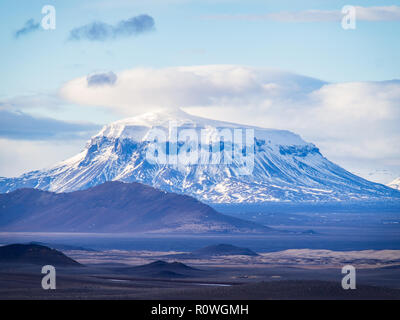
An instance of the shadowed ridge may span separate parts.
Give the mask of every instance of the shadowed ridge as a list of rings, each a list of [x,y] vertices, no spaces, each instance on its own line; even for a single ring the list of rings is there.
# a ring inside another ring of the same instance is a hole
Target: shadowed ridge
[[[57,250],[49,248],[45,246],[34,244],[13,244],[0,247],[0,263],[7,263],[30,264],[46,265],[63,266],[82,266],[81,264],[74,260],[68,257],[61,252]]]
[[[147,185],[134,182],[130,183],[111,181],[85,190],[63,193],[56,193],[40,191],[35,189],[21,189],[0,196],[0,230],[8,231],[37,232],[142,232],[165,233],[175,232],[184,233],[244,233],[255,232],[260,233],[269,232],[273,229],[248,221],[243,220],[219,213],[209,206],[192,197],[159,190]]]

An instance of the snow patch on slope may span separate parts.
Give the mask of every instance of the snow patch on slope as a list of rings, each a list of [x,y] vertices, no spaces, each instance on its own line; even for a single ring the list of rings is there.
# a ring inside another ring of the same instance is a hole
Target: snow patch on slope
[[[394,189],[400,190],[400,177],[394,180],[390,183],[389,182],[388,186]]]

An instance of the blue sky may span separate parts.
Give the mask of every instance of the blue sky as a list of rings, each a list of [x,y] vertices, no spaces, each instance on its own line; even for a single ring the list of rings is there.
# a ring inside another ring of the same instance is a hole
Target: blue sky
[[[69,81],[92,74],[112,71],[116,73],[141,67],[159,69],[182,66],[235,65],[281,70],[322,80],[333,84],[337,83],[379,81],[400,79],[400,20],[371,21],[357,20],[357,29],[344,31],[339,21],[295,22],[259,17],[265,15],[286,12],[298,13],[310,10],[329,11],[339,11],[345,5],[368,7],[399,6],[398,1],[339,1],[332,0],[286,1],[247,1],[209,0],[201,1],[179,0],[148,0],[82,1],[74,0],[52,1],[23,0],[17,1],[2,0],[0,4],[0,37],[2,41],[0,66],[2,73],[0,84],[0,105],[5,111],[22,112],[24,121],[31,116],[43,118],[41,124],[51,121],[69,121],[80,122],[79,132],[95,128],[88,122],[101,125],[127,115],[119,110],[102,106],[89,108],[79,99],[59,99],[59,92]],[[117,26],[119,22],[145,13],[154,19],[155,29],[132,36],[123,36],[103,41],[69,40],[71,30],[99,21],[111,26]],[[86,138],[68,140],[69,147],[63,152],[57,147],[52,155],[45,159],[39,157],[29,166],[21,160],[10,163],[10,156],[0,155],[0,175],[8,176],[46,165],[80,148]],[[42,18],[41,8],[49,4],[56,8],[56,29],[44,31],[40,27],[18,37],[14,35],[31,19],[38,24]],[[364,176],[374,170],[390,170],[390,177],[400,175],[400,164],[395,154],[381,160],[377,168],[373,168],[374,159],[369,159],[362,171]],[[298,126],[287,128],[296,131],[312,142],[323,143],[331,138],[318,136]],[[351,163],[357,163],[358,157],[346,157],[346,151],[333,159],[355,172],[357,168]],[[4,146],[12,146],[11,134],[4,134],[2,142]],[[22,153],[13,146],[8,149],[20,157]],[[331,147],[325,147],[329,155],[335,156],[335,150]],[[26,135],[26,141],[30,141],[30,133],[24,131],[18,137]],[[245,122],[261,124],[249,116]],[[397,136],[390,136],[390,142],[398,142]],[[49,151],[53,142],[45,142]]]
[[[255,14],[285,11],[297,11],[310,9],[331,10],[341,9],[348,1],[187,1],[111,1],[109,6],[103,1],[13,1],[3,0],[0,5],[2,52],[1,70],[4,76],[1,82],[0,95],[19,95],[25,92],[55,90],[69,79],[99,70],[121,70],[138,66],[149,66],[153,67],[212,64],[237,64],[278,68],[330,81],[383,80],[400,78],[400,44],[398,40],[399,22],[359,22],[356,30],[343,30],[339,23],[331,22],[301,23],[285,23],[281,22],[207,19],[207,16],[229,14]],[[99,43],[82,42],[72,43],[67,41],[69,31],[75,27],[97,20],[113,23],[145,12],[156,19],[156,31],[142,36]],[[57,16],[57,26],[55,31],[39,31],[16,40],[12,34],[30,18],[41,21],[41,7],[46,4],[55,5]],[[393,5],[393,1],[353,1],[354,6]]]

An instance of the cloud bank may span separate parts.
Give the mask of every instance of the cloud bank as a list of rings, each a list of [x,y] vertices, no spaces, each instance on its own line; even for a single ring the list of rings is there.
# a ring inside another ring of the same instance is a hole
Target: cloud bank
[[[99,126],[87,123],[76,123],[60,121],[55,119],[34,117],[25,113],[9,111],[0,109],[0,138],[16,140],[59,140],[66,140],[86,138],[98,130]]]
[[[220,15],[208,16],[208,18],[215,19],[227,19],[250,20],[262,20],[284,22],[328,22],[341,21],[343,17],[341,10],[303,10],[305,11],[289,12],[290,11],[255,15]],[[395,5],[391,6],[378,6],[370,7],[354,6],[356,10],[356,16],[358,21],[400,21],[400,7]]]
[[[21,37],[22,36],[24,36],[39,30],[40,26],[40,24],[39,22],[35,22],[34,19],[31,19],[27,20],[23,27],[19,29],[14,33],[14,37],[17,39]]]
[[[75,28],[70,31],[69,40],[75,40],[104,41],[117,38],[135,36],[147,32],[151,31],[155,29],[155,24],[154,19],[150,16],[146,14],[135,16],[127,20],[123,20],[119,22],[115,25],[111,25],[104,22],[99,21],[95,22],[79,27]]]
[[[316,143],[327,157],[358,173],[363,169],[364,163],[367,171],[371,169],[390,169],[400,173],[400,87],[400,81],[331,83],[317,79],[281,71],[230,65],[211,65],[203,66],[164,68],[160,69],[138,68],[117,73],[118,80],[113,86],[89,86],[86,77],[75,79],[65,84],[61,91],[62,96],[71,102],[89,106],[105,106],[124,116],[129,116],[161,108],[183,108],[188,112],[204,117],[281,129],[287,129],[300,134],[307,140]]]
[[[11,97],[7,97],[0,99],[0,110],[18,111],[21,110],[40,108],[52,109],[59,108],[66,102],[61,99],[56,94],[48,93],[35,93],[31,94],[27,94],[18,96]]]
[[[284,97],[289,100],[296,100],[308,94],[321,87],[325,82],[317,79],[285,72],[230,65],[209,65],[209,66],[175,67],[158,69],[148,68],[138,68],[121,72],[117,75],[118,81],[112,86],[101,87],[89,85],[87,78],[78,78],[67,83],[61,90],[61,95],[68,100],[79,104],[109,107],[123,114],[130,115],[139,113],[145,109],[150,110],[162,107],[174,108],[178,107],[213,106],[224,104],[239,106],[262,103],[264,104],[278,97]]]

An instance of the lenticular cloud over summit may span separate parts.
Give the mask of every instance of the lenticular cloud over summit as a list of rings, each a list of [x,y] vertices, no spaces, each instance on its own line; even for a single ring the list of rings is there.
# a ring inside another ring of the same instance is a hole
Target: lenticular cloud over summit
[[[210,65],[207,66],[173,67],[160,69],[148,68],[139,68],[128,70],[118,73],[118,82],[114,87],[107,90],[103,88],[97,90],[88,85],[83,77],[70,81],[62,88],[61,93],[66,99],[80,104],[96,106],[100,105],[108,107],[128,115],[134,115],[142,112],[143,107],[157,109],[161,106],[166,108],[205,106],[245,106],[251,104],[267,103],[277,99],[297,99],[302,96],[322,87],[326,83],[320,80],[287,72],[232,65]]]

